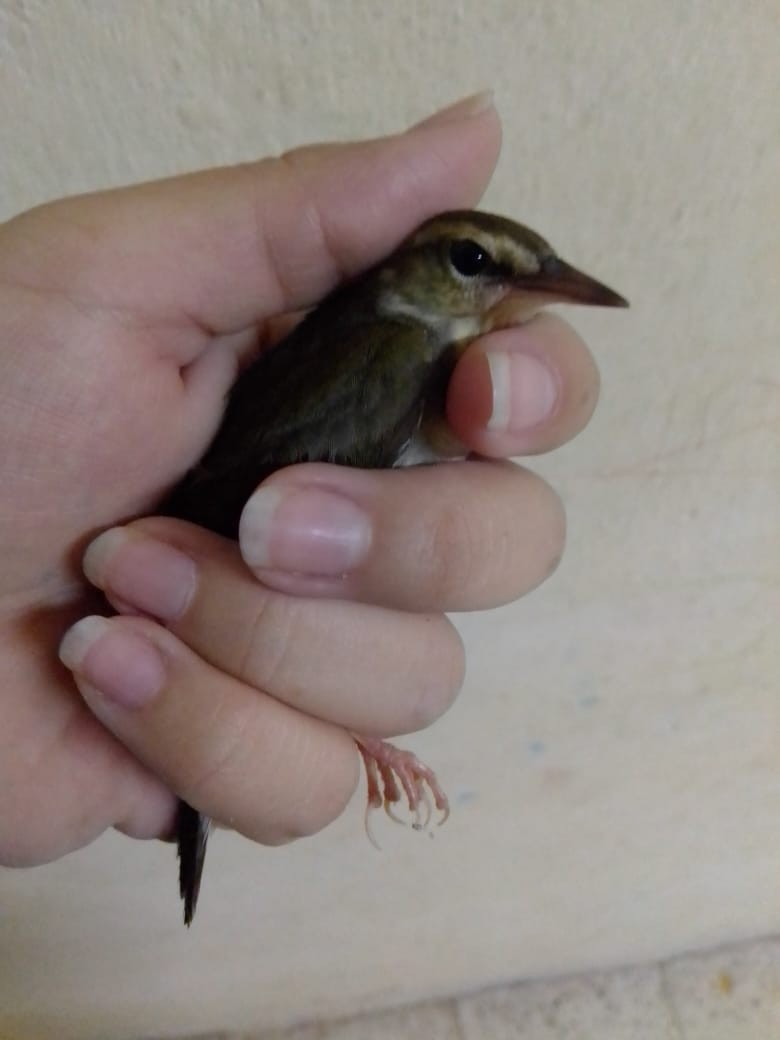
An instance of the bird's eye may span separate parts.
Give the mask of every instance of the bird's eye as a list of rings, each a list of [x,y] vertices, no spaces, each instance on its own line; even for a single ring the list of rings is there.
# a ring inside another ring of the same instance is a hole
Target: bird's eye
[[[465,239],[454,241],[450,247],[450,261],[457,272],[466,277],[473,277],[488,271],[493,263],[491,256],[483,247],[473,240]]]

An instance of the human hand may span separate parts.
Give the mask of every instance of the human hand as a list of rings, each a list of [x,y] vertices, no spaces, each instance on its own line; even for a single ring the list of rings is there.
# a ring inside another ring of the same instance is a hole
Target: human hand
[[[302,149],[281,159],[53,203],[0,226],[0,428],[3,507],[0,513],[0,660],[5,680],[0,762],[0,863],[40,863],[85,844],[111,825],[139,838],[169,835],[178,797],[257,840],[276,842],[318,829],[339,813],[356,785],[358,759],[347,729],[382,736],[420,728],[446,710],[461,682],[463,647],[442,611],[490,607],[528,592],[552,570],[561,553],[564,527],[560,502],[544,482],[507,462],[466,462],[415,470],[368,472],[309,465],[282,470],[265,483],[279,491],[275,514],[259,518],[251,559],[263,582],[253,579],[235,545],[184,523],[160,518],[126,521],[151,510],[167,488],[200,456],[219,422],[222,402],[241,360],[266,340],[277,316],[311,306],[340,280],[382,258],[421,221],[440,210],[473,205],[487,183],[498,153],[500,131],[494,108],[472,102],[398,136],[374,142]],[[572,437],[588,421],[599,384],[590,354],[568,326],[548,316],[472,344],[452,376],[447,415],[470,449],[495,458],[547,450]],[[100,606],[80,572],[84,549],[98,531],[121,525],[86,556],[88,576],[125,615],[78,625],[63,646],[82,696],[55,657],[59,639],[72,622]],[[323,471],[338,500],[321,497]],[[344,573],[335,603],[330,576]]]

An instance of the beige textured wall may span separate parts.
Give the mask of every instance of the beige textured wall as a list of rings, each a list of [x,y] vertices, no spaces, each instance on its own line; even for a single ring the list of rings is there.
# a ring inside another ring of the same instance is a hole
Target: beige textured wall
[[[634,307],[624,314],[571,313],[595,347],[605,376],[602,405],[590,429],[577,443],[535,465],[559,485],[568,506],[571,535],[565,563],[545,589],[514,607],[459,622],[470,652],[469,688],[438,727],[411,742],[433,761],[455,800],[454,819],[432,842],[383,828],[383,855],[366,844],[358,800],[330,832],[291,849],[262,850],[224,834],[214,840],[198,924],[188,935],[180,927],[171,849],[112,836],[56,865],[0,876],[0,1035],[122,1037],[277,1023],[478,986],[497,979],[639,959],[780,928],[780,547],[780,514],[779,91],[780,10],[775,0],[559,0],[331,0],[160,0],[0,0],[0,217],[59,194],[253,157],[306,140],[374,134],[399,127],[452,97],[494,84],[506,127],[504,155],[487,203],[536,226],[571,257],[626,292]]]

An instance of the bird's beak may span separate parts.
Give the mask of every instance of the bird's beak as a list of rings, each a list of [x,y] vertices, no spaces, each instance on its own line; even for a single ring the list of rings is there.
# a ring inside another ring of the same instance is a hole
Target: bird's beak
[[[611,289],[557,257],[549,257],[544,260],[540,272],[522,281],[522,288],[528,291],[537,291],[558,300],[574,302],[589,305],[611,307],[629,307],[628,301]]]

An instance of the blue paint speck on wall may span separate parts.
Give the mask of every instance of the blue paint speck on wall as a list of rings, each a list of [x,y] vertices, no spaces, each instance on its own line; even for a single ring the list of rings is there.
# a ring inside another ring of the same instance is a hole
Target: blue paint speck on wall
[[[584,694],[579,698],[578,703],[581,708],[586,709],[590,709],[594,707],[598,704],[600,699],[597,694]]]
[[[456,793],[454,800],[457,805],[462,806],[469,804],[476,800],[478,796],[477,792],[471,789],[464,789]]]

